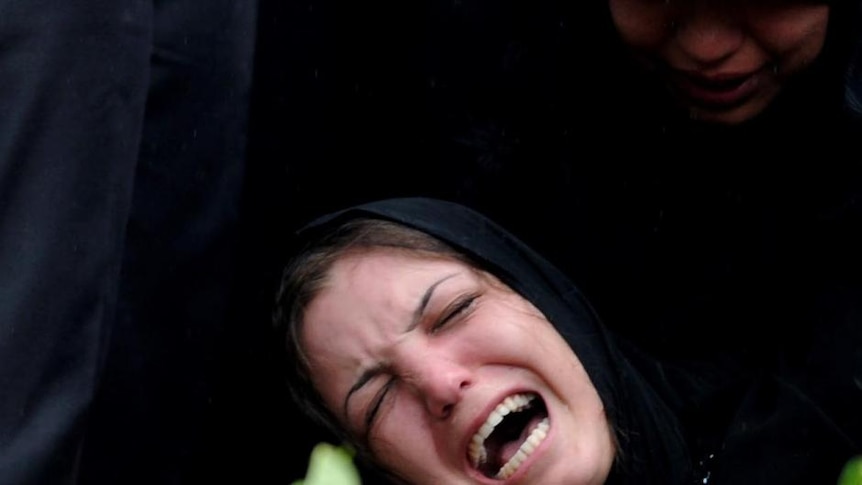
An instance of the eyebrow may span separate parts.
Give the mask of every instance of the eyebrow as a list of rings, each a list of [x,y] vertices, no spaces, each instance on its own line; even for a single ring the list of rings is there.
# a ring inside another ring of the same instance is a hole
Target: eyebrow
[[[412,331],[418,326],[430,300],[437,287],[442,283],[456,276],[457,272],[445,276],[434,282],[427,288],[414,311],[411,321],[405,329],[405,333]],[[378,364],[363,372],[351,387],[344,399],[342,412],[345,420],[348,420],[348,409],[349,401],[353,394],[366,385],[369,381],[383,370],[384,364]]]

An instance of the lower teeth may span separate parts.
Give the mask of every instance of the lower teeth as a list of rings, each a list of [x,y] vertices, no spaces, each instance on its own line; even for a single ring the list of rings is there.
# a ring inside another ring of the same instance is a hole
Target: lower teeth
[[[494,478],[501,479],[506,479],[515,473],[522,463],[546,437],[549,429],[549,420],[546,416],[532,431],[525,441],[521,445],[518,450],[507,463],[502,466]]]

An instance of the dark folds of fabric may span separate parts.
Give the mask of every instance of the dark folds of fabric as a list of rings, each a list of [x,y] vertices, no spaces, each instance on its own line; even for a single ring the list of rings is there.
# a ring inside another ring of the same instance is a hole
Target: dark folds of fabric
[[[0,2],[0,183],[0,425],[0,482],[17,485],[72,483],[90,405],[93,399],[106,353],[110,327],[115,316],[117,286],[148,87],[151,11],[148,1],[90,1],[85,8],[75,2]]]
[[[61,485],[75,483],[180,483],[200,447],[202,418],[210,401],[215,338],[223,328],[243,178],[257,2],[128,0],[33,1],[0,0],[0,482],[4,485]]]

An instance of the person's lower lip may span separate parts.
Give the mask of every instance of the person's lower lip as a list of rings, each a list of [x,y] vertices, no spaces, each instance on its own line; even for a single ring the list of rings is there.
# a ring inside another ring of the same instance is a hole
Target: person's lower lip
[[[758,73],[753,73],[738,82],[721,86],[698,82],[684,76],[677,78],[675,85],[691,103],[707,108],[720,109],[732,108],[741,104],[746,100],[757,90],[760,80]]]

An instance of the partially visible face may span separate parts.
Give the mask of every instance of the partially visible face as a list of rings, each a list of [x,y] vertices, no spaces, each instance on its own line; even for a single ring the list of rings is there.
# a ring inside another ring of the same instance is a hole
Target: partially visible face
[[[477,483],[504,485],[530,483],[603,484],[614,459],[613,439],[600,398],[577,357],[539,310],[493,277],[455,260],[418,256],[404,251],[375,249],[358,255],[345,256],[332,267],[328,284],[306,309],[301,341],[310,358],[312,380],[327,406],[355,436],[367,436],[371,452],[381,465],[412,484],[450,484]]]
[[[678,101],[687,108],[693,118],[724,124],[735,124],[751,119],[760,113],[775,99],[788,79],[810,66],[820,53],[825,40],[829,13],[828,5],[796,0],[608,0],[613,19],[624,42],[633,49],[648,68],[662,78]]]

